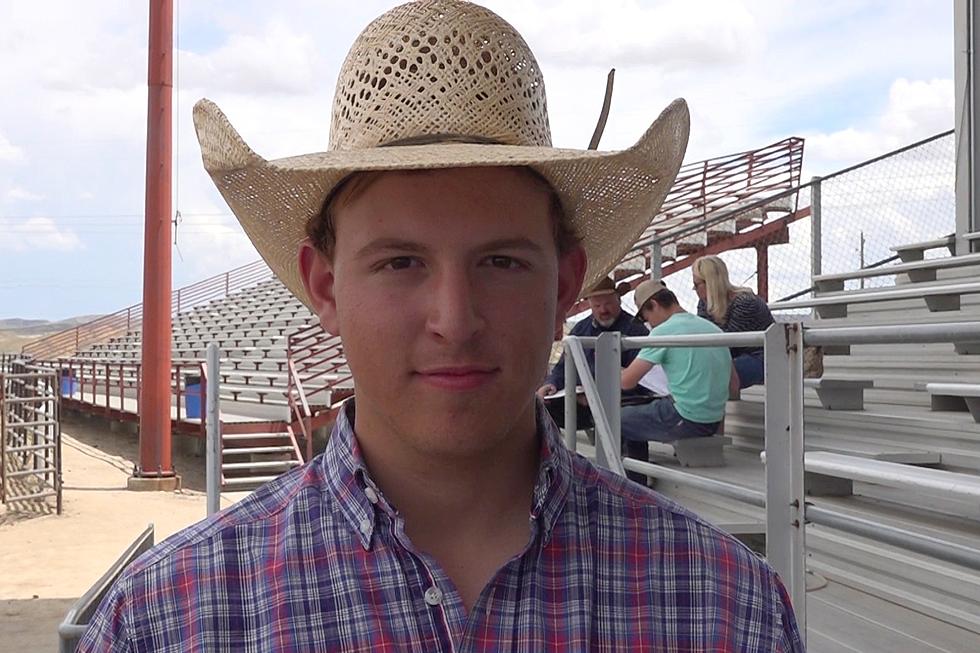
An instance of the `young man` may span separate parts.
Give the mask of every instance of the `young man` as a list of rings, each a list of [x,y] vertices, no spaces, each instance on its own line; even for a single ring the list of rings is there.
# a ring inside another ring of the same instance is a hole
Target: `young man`
[[[687,137],[687,109],[673,103],[634,148],[616,154],[551,149],[543,81],[529,48],[511,26],[483,7],[451,0],[423,0],[398,7],[373,22],[356,40],[338,79],[329,152],[267,162],[248,149],[213,103],[199,102],[194,114],[206,167],[257,247],[281,279],[318,314],[325,329],[342,336],[357,394],[344,406],[325,451],[308,464],[271,482],[238,504],[173,537],[132,564],[107,595],[81,645],[81,651],[287,651],[800,650],[800,639],[786,592],[773,570],[746,548],[662,497],[600,469],[564,449],[556,428],[535,396],[553,341],[584,282],[590,286],[607,273],[656,212],[680,164]],[[590,235],[616,233],[615,242]]]
[[[626,336],[647,336],[647,330],[632,314],[622,309],[620,301],[620,295],[612,278],[606,276],[584,296],[588,299],[591,313],[574,325],[570,333],[573,336],[596,337],[605,332],[617,331]],[[546,378],[544,384],[538,389],[537,394],[545,398],[564,388],[566,359],[563,353]],[[564,426],[564,398],[556,398],[544,401],[549,413],[559,426]],[[576,423],[581,428],[589,428],[592,424],[591,412],[586,404],[579,400]],[[624,349],[621,354],[621,366],[625,368],[636,358],[637,349]],[[624,392],[624,397],[650,396],[650,392],[642,386],[637,386],[636,389]],[[584,353],[590,370],[593,375],[595,371],[595,350],[589,347]]]
[[[640,350],[636,359],[622,374],[622,389],[631,389],[655,365],[661,365],[665,371],[671,396],[643,405],[622,407],[621,415],[621,434],[628,457],[648,460],[648,440],[669,442],[685,438],[711,436],[716,432],[724,416],[731,370],[731,358],[727,346],[711,347],[649,347]],[[647,280],[638,285],[634,293],[640,317],[651,326],[649,336],[660,336],[722,333],[721,329],[709,321],[689,313],[680,306],[675,295],[661,281]],[[643,476],[631,477],[634,481],[646,481]]]

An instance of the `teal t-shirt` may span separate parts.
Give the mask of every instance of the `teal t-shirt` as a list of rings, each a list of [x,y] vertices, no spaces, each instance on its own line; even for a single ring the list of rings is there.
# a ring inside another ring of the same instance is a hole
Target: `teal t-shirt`
[[[702,423],[719,422],[724,416],[731,370],[731,355],[728,346],[712,347],[651,347],[642,349],[637,357],[662,366],[667,377],[668,386],[679,414],[690,421]],[[662,336],[723,333],[721,329],[709,321],[687,312],[674,314],[664,322],[650,331],[650,336]]]

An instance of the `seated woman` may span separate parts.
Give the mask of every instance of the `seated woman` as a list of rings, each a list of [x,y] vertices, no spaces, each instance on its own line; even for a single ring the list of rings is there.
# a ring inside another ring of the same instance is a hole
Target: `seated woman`
[[[709,255],[696,259],[692,268],[695,290],[699,298],[698,315],[713,322],[726,332],[764,331],[773,323],[774,319],[765,301],[748,288],[732,286],[725,262],[717,256]],[[731,352],[734,367],[730,388],[731,395],[742,388],[764,383],[764,349],[760,347],[732,347]]]

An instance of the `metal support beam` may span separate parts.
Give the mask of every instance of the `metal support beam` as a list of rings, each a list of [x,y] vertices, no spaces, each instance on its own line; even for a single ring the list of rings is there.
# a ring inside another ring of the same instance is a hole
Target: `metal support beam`
[[[577,403],[576,388],[578,381],[576,366],[571,354],[566,347],[564,352],[565,360],[564,372],[565,376],[564,386],[565,390],[564,407],[564,438],[565,444],[571,451],[575,451],[577,446]]]
[[[757,271],[757,295],[768,303],[768,284],[769,280],[768,271],[768,243],[764,243],[756,245]]]
[[[801,631],[806,632],[803,423],[802,330],[800,323],[775,323],[765,333],[765,417],[767,557],[784,581],[792,599]]]
[[[976,78],[978,51],[978,32],[976,24],[980,0],[954,0],[954,70],[956,157],[956,238],[955,251],[958,256],[970,252],[970,243],[964,238],[965,234],[980,230],[980,219],[978,215],[978,197],[977,190],[980,185],[980,171],[977,166],[979,160],[976,113],[980,100]]]
[[[600,334],[596,342],[595,361],[596,367],[595,372],[598,395],[609,424],[612,442],[605,444],[612,445],[613,449],[599,445],[597,440],[597,464],[610,469],[616,468],[612,460],[621,461],[621,455],[621,334],[617,330]]]
[[[602,455],[602,460],[606,460],[611,471],[620,475],[626,475],[619,454],[621,444],[618,440],[619,426],[619,415],[617,411],[616,416],[617,420],[616,436],[612,436],[612,427],[594,380],[589,373],[581,373],[583,389],[590,408],[595,426],[597,463],[600,459],[600,450],[615,451],[618,455],[610,456]],[[589,338],[569,337],[566,340],[566,351],[572,355],[572,360],[580,371],[589,369],[584,353],[583,344],[597,345],[596,339]]]
[[[656,280],[662,279],[663,260],[662,243],[657,239],[650,247],[650,272],[649,279]]]
[[[175,476],[171,459],[171,344],[172,335],[171,312],[171,225],[173,40],[173,0],[151,0],[149,16],[148,104],[147,125],[142,334],[142,389],[140,401],[139,463],[133,478],[166,478]],[[171,489],[168,483],[159,489]]]
[[[220,407],[220,350],[218,344],[213,342],[208,345],[206,353],[207,370],[206,445],[206,476],[207,510],[208,516],[220,511],[221,438]]]
[[[811,207],[810,205],[811,217],[810,221],[811,229],[811,278],[822,274],[822,178],[818,176],[811,177]]]

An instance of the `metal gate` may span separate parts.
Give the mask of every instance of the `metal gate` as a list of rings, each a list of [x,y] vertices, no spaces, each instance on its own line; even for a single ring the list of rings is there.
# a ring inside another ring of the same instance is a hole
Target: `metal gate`
[[[0,366],[0,501],[9,504],[49,505],[49,498],[53,497],[58,515],[62,510],[62,491],[59,375],[56,370],[37,368],[23,361],[5,358]]]

